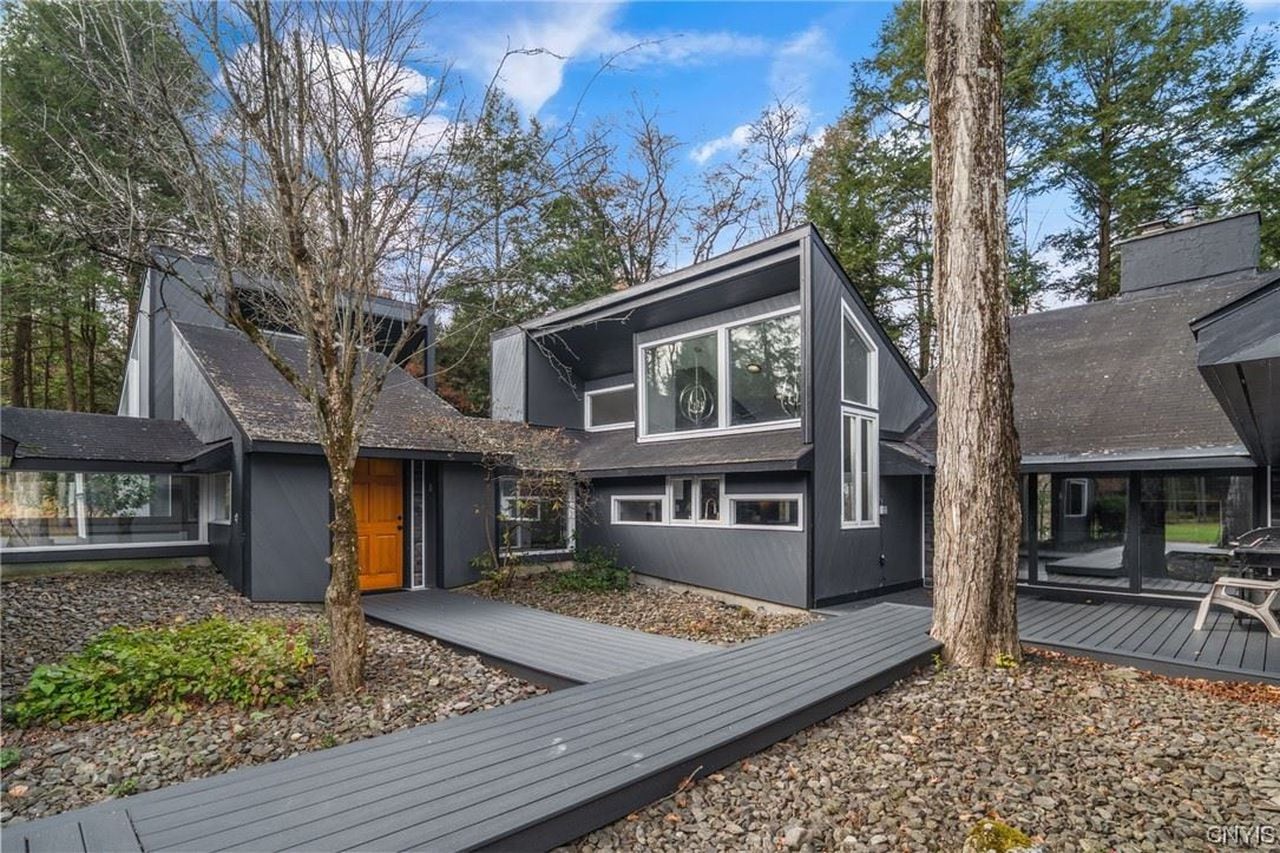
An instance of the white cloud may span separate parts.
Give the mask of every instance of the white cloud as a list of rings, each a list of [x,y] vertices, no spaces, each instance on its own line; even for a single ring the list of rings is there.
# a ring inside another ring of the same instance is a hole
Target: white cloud
[[[751,124],[744,124],[736,127],[728,134],[707,141],[695,147],[692,151],[690,156],[699,166],[704,165],[715,156],[726,151],[736,151],[742,148],[749,142],[751,131]]]
[[[720,60],[728,57],[763,56],[770,47],[764,38],[725,31],[637,33],[618,30],[614,26],[620,7],[618,3],[590,4],[535,4],[519,7],[519,14],[492,20],[468,20],[464,33],[447,41],[446,52],[452,53],[459,67],[487,80],[498,72],[497,83],[525,114],[536,114],[562,88],[568,63],[612,61],[618,67],[633,69],[644,67],[687,66]],[[508,50],[528,53],[507,54]]]
[[[806,99],[816,74],[821,75],[833,70],[840,64],[826,32],[820,27],[815,25],[797,34],[780,45],[775,51],[769,72],[768,82],[774,95],[786,99]]]

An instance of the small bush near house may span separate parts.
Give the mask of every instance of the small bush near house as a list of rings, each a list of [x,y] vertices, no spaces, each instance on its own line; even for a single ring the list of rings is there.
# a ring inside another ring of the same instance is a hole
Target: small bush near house
[[[1035,850],[1032,840],[1023,832],[997,819],[987,818],[980,821],[972,827],[966,839],[962,853],[1013,853],[1013,851],[1026,851]]]
[[[235,622],[218,616],[175,626],[114,627],[97,636],[81,651],[56,664],[37,667],[24,690],[8,710],[19,727],[49,720],[109,720],[134,712],[169,709],[189,703],[229,702],[242,707],[292,703],[303,687],[306,671],[316,663],[309,638],[302,629],[272,621]]]
[[[616,553],[599,547],[578,550],[574,556],[575,567],[569,571],[547,573],[544,581],[551,590],[559,592],[599,592],[625,590],[631,586],[631,568],[619,565]]]
[[[14,765],[18,764],[21,759],[21,753],[18,749],[11,747],[0,748],[0,770],[4,770]]]

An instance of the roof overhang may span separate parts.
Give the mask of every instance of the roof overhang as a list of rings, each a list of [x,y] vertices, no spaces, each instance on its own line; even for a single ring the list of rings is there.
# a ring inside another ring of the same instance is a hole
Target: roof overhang
[[[1146,450],[1110,453],[1024,455],[1020,466],[1022,473],[1111,473],[1135,471],[1249,469],[1257,467],[1242,444],[1236,446]]]

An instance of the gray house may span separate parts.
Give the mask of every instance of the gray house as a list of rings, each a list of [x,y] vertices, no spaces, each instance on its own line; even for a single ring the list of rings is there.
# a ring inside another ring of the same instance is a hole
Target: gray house
[[[371,306],[389,336],[415,323],[426,361],[396,367],[376,407],[358,470],[362,585],[367,590],[457,586],[479,579],[472,560],[500,541],[525,560],[558,559],[579,546],[604,546],[650,576],[781,604],[812,608],[925,584],[930,578],[934,404],[812,226],[804,226],[646,283],[504,330],[491,339],[493,417],[515,429],[559,429],[570,439],[584,489],[560,498],[523,493],[517,476],[494,476],[464,439],[466,419],[441,400],[430,385],[434,324],[388,299]],[[1122,287],[1116,298],[1011,319],[1016,416],[1023,452],[1024,514],[1021,583],[1054,595],[1199,596],[1225,567],[1231,537],[1280,516],[1280,273],[1258,271],[1259,216],[1251,213],[1201,223],[1155,224],[1121,245]],[[257,600],[320,600],[327,580],[329,503],[326,466],[305,404],[241,333],[228,327],[187,285],[213,273],[208,261],[168,254],[146,280],[118,417],[9,409],[0,412],[0,545],[4,562],[207,555],[237,588]],[[301,360],[301,342],[277,328],[279,352]],[[260,289],[245,281],[246,302]]]
[[[800,607],[812,607],[919,585],[922,574],[922,503],[929,458],[912,440],[934,412],[933,402],[812,226],[804,226],[649,282],[502,331],[492,338],[493,417],[564,429],[577,443],[579,471],[590,483],[590,505],[578,508],[576,528],[579,543],[617,549],[623,561],[659,578]]]
[[[1121,293],[1107,300],[1011,318],[1015,417],[1021,442],[1025,520],[1020,578],[1029,587],[1065,593],[1203,597],[1214,578],[1227,571],[1231,539],[1254,527],[1280,523],[1280,509],[1273,498],[1280,487],[1280,272],[1258,270],[1260,215],[1254,211],[1203,222],[1151,223],[1137,235],[1120,242]],[[932,448],[933,435],[927,430],[921,440]]]

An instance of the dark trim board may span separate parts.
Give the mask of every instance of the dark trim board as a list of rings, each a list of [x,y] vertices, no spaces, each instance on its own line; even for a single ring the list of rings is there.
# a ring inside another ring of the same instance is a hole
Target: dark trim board
[[[209,557],[209,543],[196,543],[176,542],[171,544],[135,545],[116,547],[61,549],[55,546],[32,552],[13,552],[5,549],[3,559],[6,564],[22,564],[45,563],[67,564],[79,562],[94,562],[116,560],[132,560],[148,558],[187,557]]]
[[[835,713],[926,664],[939,645],[927,636],[928,609],[882,603],[845,616],[724,649],[449,720],[175,786],[48,819],[6,826],[3,850],[27,853],[47,847],[53,838],[73,839],[66,826],[87,832],[124,811],[142,849],[220,850],[242,845],[259,851],[298,847],[313,850],[428,848],[434,850],[550,848],[607,824],[667,794],[691,773],[707,774]]]

